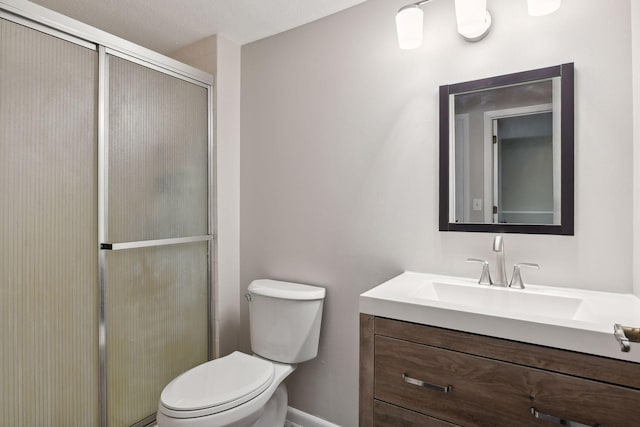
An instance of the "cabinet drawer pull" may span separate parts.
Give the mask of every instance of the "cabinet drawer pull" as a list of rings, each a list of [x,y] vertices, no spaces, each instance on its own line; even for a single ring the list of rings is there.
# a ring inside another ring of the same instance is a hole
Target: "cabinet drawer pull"
[[[454,388],[450,385],[443,386],[429,383],[407,376],[404,372],[402,376],[405,382],[414,385],[445,393],[450,393]]]
[[[584,424],[574,421],[567,420],[551,415],[542,413],[538,411],[533,407],[531,407],[530,412],[534,417],[541,420],[548,421],[554,423],[571,427],[598,427],[601,425],[597,423],[592,425],[588,425]]]

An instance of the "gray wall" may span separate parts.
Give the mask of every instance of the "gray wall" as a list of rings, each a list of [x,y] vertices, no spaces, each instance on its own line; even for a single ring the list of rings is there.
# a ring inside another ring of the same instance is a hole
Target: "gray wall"
[[[634,293],[640,297],[640,262],[637,262],[640,255],[640,213],[640,118],[637,117],[640,110],[640,2],[631,2],[632,39],[633,77],[633,110],[635,113],[633,131],[633,153],[634,211],[634,246],[633,259],[637,261],[633,263]]]
[[[466,43],[456,34],[453,2],[433,2],[425,5],[425,44],[418,50],[402,51],[397,48],[393,15],[407,1],[371,0],[356,7],[302,27],[242,47],[241,140],[241,294],[252,279],[266,277],[327,286],[328,293],[319,354],[315,360],[302,364],[289,380],[290,405],[346,427],[357,426],[358,346],[358,294],[406,270],[477,276],[478,268],[463,261],[470,256],[491,258],[489,233],[438,233],[438,147],[438,85],[575,61],[576,79],[576,235],[572,237],[506,235],[507,262],[539,262],[541,271],[527,271],[526,280],[544,284],[628,292],[632,291],[632,125],[630,1],[603,2],[594,0],[565,0],[556,14],[538,19],[527,16],[525,0],[489,0],[495,24],[487,38],[476,44]],[[247,306],[241,303],[241,346],[248,351]]]

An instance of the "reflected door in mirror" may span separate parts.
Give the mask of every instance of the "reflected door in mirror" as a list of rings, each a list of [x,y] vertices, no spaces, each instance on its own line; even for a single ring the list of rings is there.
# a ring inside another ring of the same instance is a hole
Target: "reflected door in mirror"
[[[554,166],[552,124],[552,112],[544,112],[517,116],[505,117],[492,120],[492,127],[494,131],[492,156],[494,165],[493,182],[493,197],[494,205],[491,221],[501,223],[546,224],[559,223],[559,200],[554,207],[554,188],[553,183],[560,171],[554,172]]]

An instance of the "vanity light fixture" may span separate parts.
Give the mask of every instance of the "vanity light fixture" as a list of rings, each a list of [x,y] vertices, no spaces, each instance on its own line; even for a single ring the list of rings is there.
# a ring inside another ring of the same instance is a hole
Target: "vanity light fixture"
[[[455,4],[457,27],[459,34],[466,40],[472,42],[478,41],[485,37],[489,31],[491,24],[491,16],[486,7],[486,0],[455,0]],[[432,0],[424,0],[403,7],[396,13],[396,24],[399,46],[402,49],[414,49],[421,46],[423,38],[423,11],[420,7]]]
[[[467,41],[474,42],[481,40],[488,34],[492,23],[491,15],[486,7],[487,0],[455,0],[455,8],[457,28],[459,34]],[[396,15],[396,25],[399,45],[400,49],[414,49],[421,46],[423,38],[423,12],[421,7],[432,0],[424,0],[400,8]],[[527,0],[529,16],[540,16],[552,13],[560,7],[561,0]]]
[[[455,9],[458,33],[466,40],[472,42],[479,41],[487,35],[491,26],[491,15],[486,7],[486,0],[455,0]]]

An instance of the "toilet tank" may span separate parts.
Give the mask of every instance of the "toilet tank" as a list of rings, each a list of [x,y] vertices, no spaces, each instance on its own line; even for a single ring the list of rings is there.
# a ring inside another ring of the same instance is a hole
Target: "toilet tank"
[[[266,279],[252,281],[248,288],[248,293],[250,320],[250,331],[252,351],[263,358],[283,363],[294,364],[313,359],[317,355],[325,289],[320,287]]]

